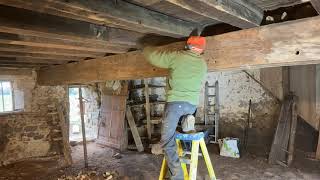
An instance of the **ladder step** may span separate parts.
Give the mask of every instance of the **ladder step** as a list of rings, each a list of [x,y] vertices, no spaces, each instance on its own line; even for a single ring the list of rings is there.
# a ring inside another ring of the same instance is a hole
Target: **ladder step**
[[[219,142],[213,141],[208,142],[211,144],[217,144]]]
[[[191,152],[189,151],[184,151],[184,155],[191,155]],[[197,153],[199,154],[197,155],[201,157],[202,155],[202,153]]]
[[[215,86],[206,86],[209,88],[215,88]]]
[[[215,97],[217,95],[207,95],[207,97]]]
[[[191,160],[186,158],[180,158],[180,162],[187,164],[191,164]]]

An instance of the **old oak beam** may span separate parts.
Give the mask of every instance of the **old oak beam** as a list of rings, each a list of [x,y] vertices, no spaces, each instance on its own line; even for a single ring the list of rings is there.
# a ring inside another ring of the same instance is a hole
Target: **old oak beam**
[[[233,70],[292,65],[315,64],[320,63],[320,16],[293,21],[233,32],[215,36],[207,37],[207,47],[204,57],[207,62],[209,71]],[[167,70],[154,67],[147,62],[140,51],[136,51],[128,53],[100,58],[82,62],[57,66],[48,68],[41,68],[38,73],[38,83],[44,85],[51,85],[96,82],[109,80],[124,79],[140,79],[144,78],[166,76],[168,72]],[[180,49],[184,47],[184,42],[179,42],[165,46],[159,48],[161,49]]]

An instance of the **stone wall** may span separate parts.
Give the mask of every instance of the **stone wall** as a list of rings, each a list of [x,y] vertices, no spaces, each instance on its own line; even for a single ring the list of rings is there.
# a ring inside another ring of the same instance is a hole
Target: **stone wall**
[[[248,117],[249,102],[251,99],[252,105],[252,117],[249,130],[248,145],[253,149],[259,148],[261,151],[268,152],[272,141],[277,121],[280,106],[275,99],[271,96],[255,81],[242,71],[231,71],[229,72],[216,72],[208,73],[206,81],[212,86],[217,80],[219,84],[219,99],[220,119],[219,124],[220,138],[227,137],[236,137],[243,141],[244,131]],[[202,89],[198,116],[203,117],[204,89]],[[260,78],[260,70],[253,70],[249,72],[256,80],[260,81],[260,79],[267,79],[266,77]],[[281,91],[281,87],[277,81],[281,81],[281,76],[274,83],[272,89],[278,89],[275,91]],[[271,88],[271,85],[266,88]]]
[[[55,155],[60,155],[62,147],[61,135],[58,118],[54,118],[51,114],[48,114],[50,111],[48,106],[53,106],[56,99],[66,105],[66,91],[64,87],[58,87],[36,86],[36,74],[30,70],[28,71],[24,70],[24,73],[19,73],[7,71],[0,71],[0,79],[10,80],[13,84],[13,91],[14,91],[16,107],[20,107],[14,112],[0,114],[0,165],[5,165],[10,163],[28,158],[41,157],[51,157]]]
[[[85,112],[84,115],[86,130],[86,136],[90,139],[96,139],[97,137],[98,127],[99,113],[100,115],[101,99],[100,92],[97,86],[95,85],[89,85],[84,88],[83,89],[83,98],[85,99],[84,104],[85,107],[84,108]]]

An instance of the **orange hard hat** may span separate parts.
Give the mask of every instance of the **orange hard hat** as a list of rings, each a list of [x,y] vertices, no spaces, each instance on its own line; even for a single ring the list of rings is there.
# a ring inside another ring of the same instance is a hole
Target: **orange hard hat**
[[[190,36],[187,41],[187,44],[190,49],[193,50],[200,52],[201,52],[205,49],[206,43],[206,39],[204,37],[198,36]]]

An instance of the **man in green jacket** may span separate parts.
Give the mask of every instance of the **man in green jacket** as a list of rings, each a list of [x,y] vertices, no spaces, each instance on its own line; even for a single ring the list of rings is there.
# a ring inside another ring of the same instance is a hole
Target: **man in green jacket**
[[[201,84],[205,77],[207,70],[207,63],[202,59],[201,55],[204,51],[206,42],[204,37],[196,36],[190,36],[184,50],[178,51],[164,51],[154,48],[148,47],[144,49],[143,53],[146,59],[153,65],[157,67],[169,69],[169,90],[167,93],[166,107],[162,124],[160,145],[162,146],[168,164],[172,180],[178,180],[183,179],[183,174],[179,158],[177,152],[175,137],[176,128],[180,118],[185,115],[192,114],[196,111],[196,108],[199,103],[199,99]]]

